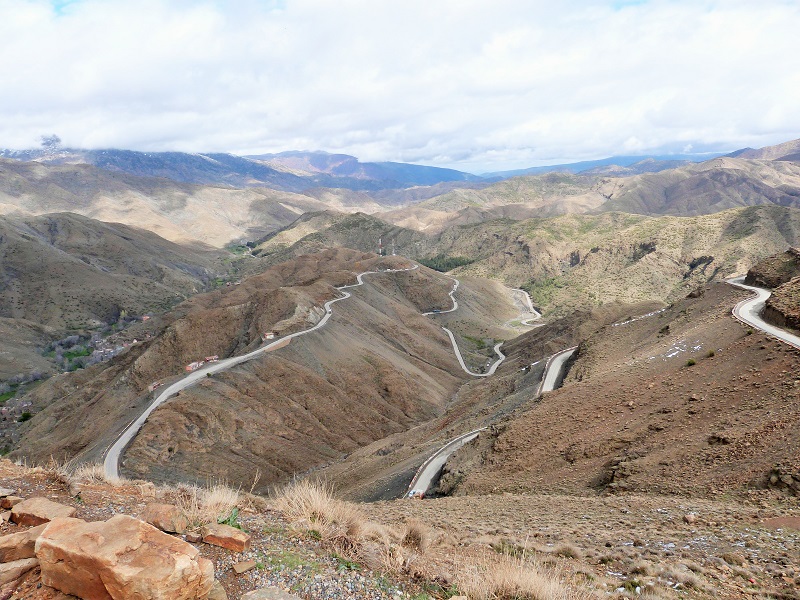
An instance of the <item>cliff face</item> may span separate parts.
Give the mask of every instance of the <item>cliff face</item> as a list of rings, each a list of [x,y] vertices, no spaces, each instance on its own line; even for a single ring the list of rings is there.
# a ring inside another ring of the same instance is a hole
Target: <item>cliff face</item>
[[[790,248],[786,251],[764,259],[749,270],[745,280],[745,284],[772,289],[790,281],[794,277],[800,276],[800,248]]]
[[[764,311],[763,316],[765,320],[778,326],[789,328],[800,331],[800,277],[796,277],[774,289],[772,296],[767,300]]]
[[[749,270],[744,283],[751,285],[773,289],[773,293],[767,301],[762,317],[767,321],[777,326],[800,330],[800,249],[791,248],[785,252],[765,259]]]

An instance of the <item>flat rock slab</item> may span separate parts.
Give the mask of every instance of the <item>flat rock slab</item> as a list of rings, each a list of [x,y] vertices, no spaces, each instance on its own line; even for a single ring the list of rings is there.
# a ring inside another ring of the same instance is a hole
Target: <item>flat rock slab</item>
[[[25,558],[27,559],[16,560],[16,561],[0,564],[0,586],[1,586],[14,581],[40,564],[36,558]]]
[[[13,495],[16,491],[15,489],[4,488],[0,488],[0,497],[4,497]]]
[[[0,563],[7,563],[23,559],[35,557],[35,544],[36,540],[45,528],[47,524],[43,524],[33,528],[0,537]]]
[[[215,524],[211,523],[203,528],[203,542],[213,545],[219,546],[237,552],[242,552],[246,551],[250,548],[251,536],[236,528],[222,524]]]
[[[237,574],[241,574],[246,572],[256,567],[257,563],[254,561],[243,561],[245,562],[240,562],[233,565],[233,569]]]
[[[141,519],[163,531],[170,533],[184,533],[188,525],[188,520],[184,512],[176,506],[168,504],[154,503],[147,504],[147,506]]]
[[[288,593],[276,587],[268,587],[246,593],[242,596],[242,600],[301,600],[299,597]]]
[[[13,507],[11,513],[11,520],[19,525],[36,526],[46,523],[55,518],[72,516],[77,512],[75,508],[53,502],[46,498],[40,497],[34,497],[20,502]]]
[[[91,522],[70,518],[56,518],[49,523],[37,540],[35,550],[41,564],[42,583],[65,593],[75,595],[85,600],[136,599],[161,600],[191,600],[207,597],[214,580],[214,570],[212,562],[199,556],[199,550],[179,539],[168,535],[144,522],[126,515],[118,515],[104,522]]]

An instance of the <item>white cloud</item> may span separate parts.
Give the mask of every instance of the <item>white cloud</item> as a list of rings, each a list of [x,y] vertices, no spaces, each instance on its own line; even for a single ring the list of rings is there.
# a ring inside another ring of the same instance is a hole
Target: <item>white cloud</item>
[[[413,0],[378,2],[371,0],[311,0],[203,2],[184,0],[77,0],[55,6],[43,0],[0,0],[0,147],[34,146],[41,134],[55,132],[72,146],[252,153],[293,149],[322,149],[353,154],[367,160],[406,160],[481,171],[631,152],[759,146],[800,136],[800,64],[795,42],[800,25],[800,7],[795,1],[673,0],[627,3],[593,0],[556,3],[539,0]]]

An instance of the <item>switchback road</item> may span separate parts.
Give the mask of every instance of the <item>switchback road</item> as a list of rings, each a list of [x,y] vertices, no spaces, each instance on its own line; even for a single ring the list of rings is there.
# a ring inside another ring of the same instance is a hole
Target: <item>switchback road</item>
[[[253,351],[243,355],[221,360],[191,373],[162,391],[139,417],[130,424],[107,450],[104,459],[104,471],[107,478],[119,478],[119,463],[121,454],[138,433],[151,413],[172,396],[192,385],[211,374],[227,370],[235,366],[253,359],[267,352],[278,349],[286,345],[293,339],[300,336],[309,334],[325,326],[332,314],[331,306],[335,303],[351,297],[350,293],[342,290],[363,285],[363,275],[409,271],[417,269],[418,265],[409,268],[381,271],[367,272],[357,275],[357,283],[336,288],[342,295],[329,301],[324,304],[325,313],[318,323],[311,328],[290,334]]]

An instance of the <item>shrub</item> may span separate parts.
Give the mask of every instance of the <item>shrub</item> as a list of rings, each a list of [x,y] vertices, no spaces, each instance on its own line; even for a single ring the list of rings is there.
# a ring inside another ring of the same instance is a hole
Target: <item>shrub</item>
[[[376,523],[370,522],[355,505],[335,498],[329,486],[307,481],[300,481],[286,487],[276,498],[275,505],[291,523],[304,529],[313,537],[318,539],[333,552],[343,558],[371,569],[389,572],[408,572],[418,556],[424,553],[430,543],[430,534],[422,523],[412,520],[408,522],[402,534]],[[415,570],[419,570],[419,565],[415,565]]]
[[[240,498],[239,492],[219,482],[210,488],[201,488],[194,485],[178,484],[174,492],[178,506],[183,510],[189,522],[190,528],[197,529],[212,523],[224,523],[228,524],[235,523],[238,518],[238,505]]]
[[[512,600],[525,599],[569,600],[575,598],[588,598],[587,594],[571,590],[562,584],[555,572],[545,570],[537,564],[531,564],[522,559],[504,555],[496,560],[480,564],[466,565],[458,577],[457,585],[460,592],[472,599]]]
[[[715,356],[715,351],[713,350],[709,350],[707,354],[706,353],[707,358],[711,358]]]
[[[26,411],[22,413],[18,419],[18,422],[24,422],[30,420],[32,417],[32,413],[27,411]]]
[[[695,366],[696,362],[694,359],[689,359],[686,364],[687,367]]]

